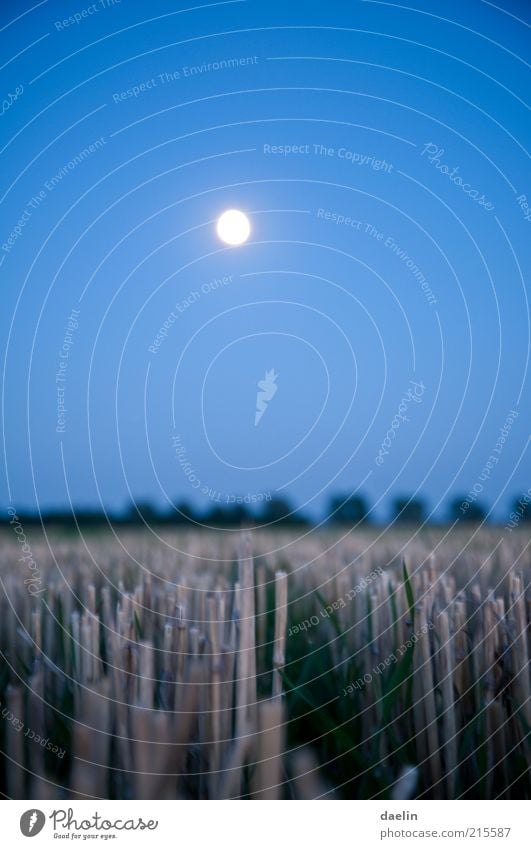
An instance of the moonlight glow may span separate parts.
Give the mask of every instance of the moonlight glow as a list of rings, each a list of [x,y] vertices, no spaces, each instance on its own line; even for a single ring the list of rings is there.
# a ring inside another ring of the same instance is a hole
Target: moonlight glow
[[[220,216],[217,222],[217,233],[220,239],[227,244],[233,246],[237,246],[243,244],[248,238],[250,234],[250,223],[248,218],[242,211],[235,209],[229,209]]]

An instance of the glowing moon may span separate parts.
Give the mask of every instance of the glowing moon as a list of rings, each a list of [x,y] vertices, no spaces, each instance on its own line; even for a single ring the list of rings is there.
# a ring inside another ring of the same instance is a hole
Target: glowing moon
[[[220,216],[217,222],[217,233],[220,239],[227,244],[233,246],[237,246],[242,244],[248,239],[251,229],[249,219],[242,211],[235,209],[229,209]]]

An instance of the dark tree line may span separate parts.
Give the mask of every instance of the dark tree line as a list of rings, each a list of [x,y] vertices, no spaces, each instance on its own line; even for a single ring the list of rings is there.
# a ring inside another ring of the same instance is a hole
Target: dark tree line
[[[162,510],[148,502],[135,502],[123,512],[109,512],[81,509],[70,511],[42,511],[38,513],[18,513],[21,523],[29,526],[42,524],[60,526],[67,529],[99,527],[105,524],[128,527],[149,525],[225,527],[239,527],[249,525],[311,526],[313,522],[284,497],[275,496],[257,506],[252,507],[242,502],[228,505],[214,504],[210,507],[199,509],[186,502],[180,502],[170,509]],[[368,500],[361,494],[349,494],[331,496],[324,520],[329,525],[357,526],[382,523],[374,519]],[[427,521],[428,508],[426,503],[421,497],[396,497],[392,503],[391,520],[400,525],[422,525]],[[487,516],[485,506],[464,496],[452,500],[447,508],[446,522],[476,524],[483,522]],[[509,528],[531,520],[531,495],[529,490],[525,495],[515,499],[506,521]],[[6,511],[0,522],[8,526],[10,518]]]
[[[371,514],[370,507],[366,499],[361,494],[346,496],[334,496],[330,501],[329,522],[353,525],[371,522]],[[422,498],[403,496],[393,499],[391,518],[395,523],[413,525],[423,525],[428,519],[428,508],[426,503]],[[460,522],[474,524],[479,524],[487,519],[487,509],[480,502],[471,500],[469,495],[452,499],[446,513],[446,519],[448,523]],[[517,524],[531,520],[530,494],[514,499],[507,521]]]

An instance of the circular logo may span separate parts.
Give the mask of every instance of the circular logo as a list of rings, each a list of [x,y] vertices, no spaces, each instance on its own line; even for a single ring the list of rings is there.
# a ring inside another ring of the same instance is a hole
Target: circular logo
[[[33,837],[40,833],[44,826],[46,818],[44,813],[37,809],[30,809],[22,814],[20,821],[20,828],[23,835],[27,837]]]

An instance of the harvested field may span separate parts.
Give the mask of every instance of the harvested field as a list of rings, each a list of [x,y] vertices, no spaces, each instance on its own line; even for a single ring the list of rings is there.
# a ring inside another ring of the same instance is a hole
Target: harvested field
[[[133,798],[354,798],[529,798],[529,729],[531,724],[528,629],[529,557],[525,532],[463,531],[430,530],[419,535],[373,529],[344,535],[323,530],[298,537],[292,532],[165,532],[164,540],[146,532],[88,534],[83,538],[28,534],[25,561],[13,533],[2,537],[1,653],[0,690],[3,763],[0,779],[3,796],[20,799]]]

